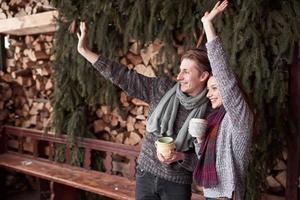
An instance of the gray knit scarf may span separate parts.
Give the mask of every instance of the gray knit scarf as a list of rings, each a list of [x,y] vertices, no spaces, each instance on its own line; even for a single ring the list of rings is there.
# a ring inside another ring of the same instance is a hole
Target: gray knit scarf
[[[199,118],[203,118],[206,110],[208,101],[206,97],[207,91],[206,87],[201,93],[194,97],[188,96],[181,91],[179,83],[178,83],[172,88],[164,95],[155,109],[148,119],[146,129],[149,133],[153,133],[162,136],[173,136],[173,125],[176,118],[177,112],[180,103],[186,109],[191,111],[187,117],[183,125],[179,131],[175,141],[176,151],[185,151],[189,150],[192,146],[192,138],[188,132],[188,126],[190,119],[195,117]]]

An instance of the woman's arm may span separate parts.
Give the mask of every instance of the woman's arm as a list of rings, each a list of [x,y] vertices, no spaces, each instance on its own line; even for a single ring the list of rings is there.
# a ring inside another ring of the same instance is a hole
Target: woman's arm
[[[216,36],[216,33],[213,24],[213,19],[220,14],[227,8],[228,4],[228,0],[226,0],[221,3],[219,0],[217,3],[211,11],[212,12],[205,12],[204,16],[201,18],[202,24],[203,22],[203,27],[207,38],[207,42],[209,42],[213,40]]]
[[[219,1],[215,6],[210,12],[206,12],[202,19],[203,25],[208,41],[206,45],[210,62],[212,68],[212,72],[217,82],[219,91],[222,99],[223,104],[227,112],[233,123],[237,125],[243,123],[247,123],[251,117],[251,112],[249,107],[237,83],[234,73],[230,67],[224,50],[222,44],[220,40],[217,36],[213,24],[213,19],[225,10],[228,5],[228,1],[226,0],[221,3]]]

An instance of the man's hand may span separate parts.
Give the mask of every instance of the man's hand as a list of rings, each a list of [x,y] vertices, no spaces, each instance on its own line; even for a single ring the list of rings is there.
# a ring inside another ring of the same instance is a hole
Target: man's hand
[[[80,33],[77,33],[78,41],[77,49],[80,54],[92,64],[94,64],[97,60],[99,57],[99,55],[93,52],[89,49],[88,50],[87,41],[87,30],[86,23],[84,22],[80,22]]]
[[[87,49],[87,30],[86,23],[84,22],[80,22],[80,33],[77,32],[78,42],[77,49],[79,53],[81,53],[85,50]]]
[[[157,156],[159,160],[163,163],[167,164],[171,164],[172,163],[180,160],[184,160],[185,158],[185,154],[181,152],[173,151],[172,150],[170,157],[166,158],[161,154],[158,152],[157,151]]]

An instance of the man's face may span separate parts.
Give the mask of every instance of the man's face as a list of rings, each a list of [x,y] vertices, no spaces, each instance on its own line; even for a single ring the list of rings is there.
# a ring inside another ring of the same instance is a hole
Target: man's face
[[[208,72],[203,72],[201,73],[195,61],[192,60],[187,58],[185,58],[181,61],[180,70],[180,71],[177,77],[177,81],[179,82],[181,91],[185,93],[190,96],[197,96],[203,89],[205,85],[206,81],[208,77]]]

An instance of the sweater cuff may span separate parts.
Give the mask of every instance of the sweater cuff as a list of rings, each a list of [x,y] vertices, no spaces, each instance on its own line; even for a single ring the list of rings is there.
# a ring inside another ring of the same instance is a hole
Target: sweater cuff
[[[219,37],[217,35],[214,39],[206,43],[206,46],[207,50],[212,49],[214,49],[214,46],[220,44],[221,41]]]
[[[101,56],[100,55],[98,59],[93,65],[93,67],[105,78],[111,81],[113,72],[112,72],[117,65],[114,65],[115,62],[107,58]],[[119,69],[118,71],[120,71]]]
[[[93,65],[93,67],[99,71],[100,72],[105,71],[106,66],[109,65],[110,60],[104,57],[100,56],[99,56],[97,60]]]

